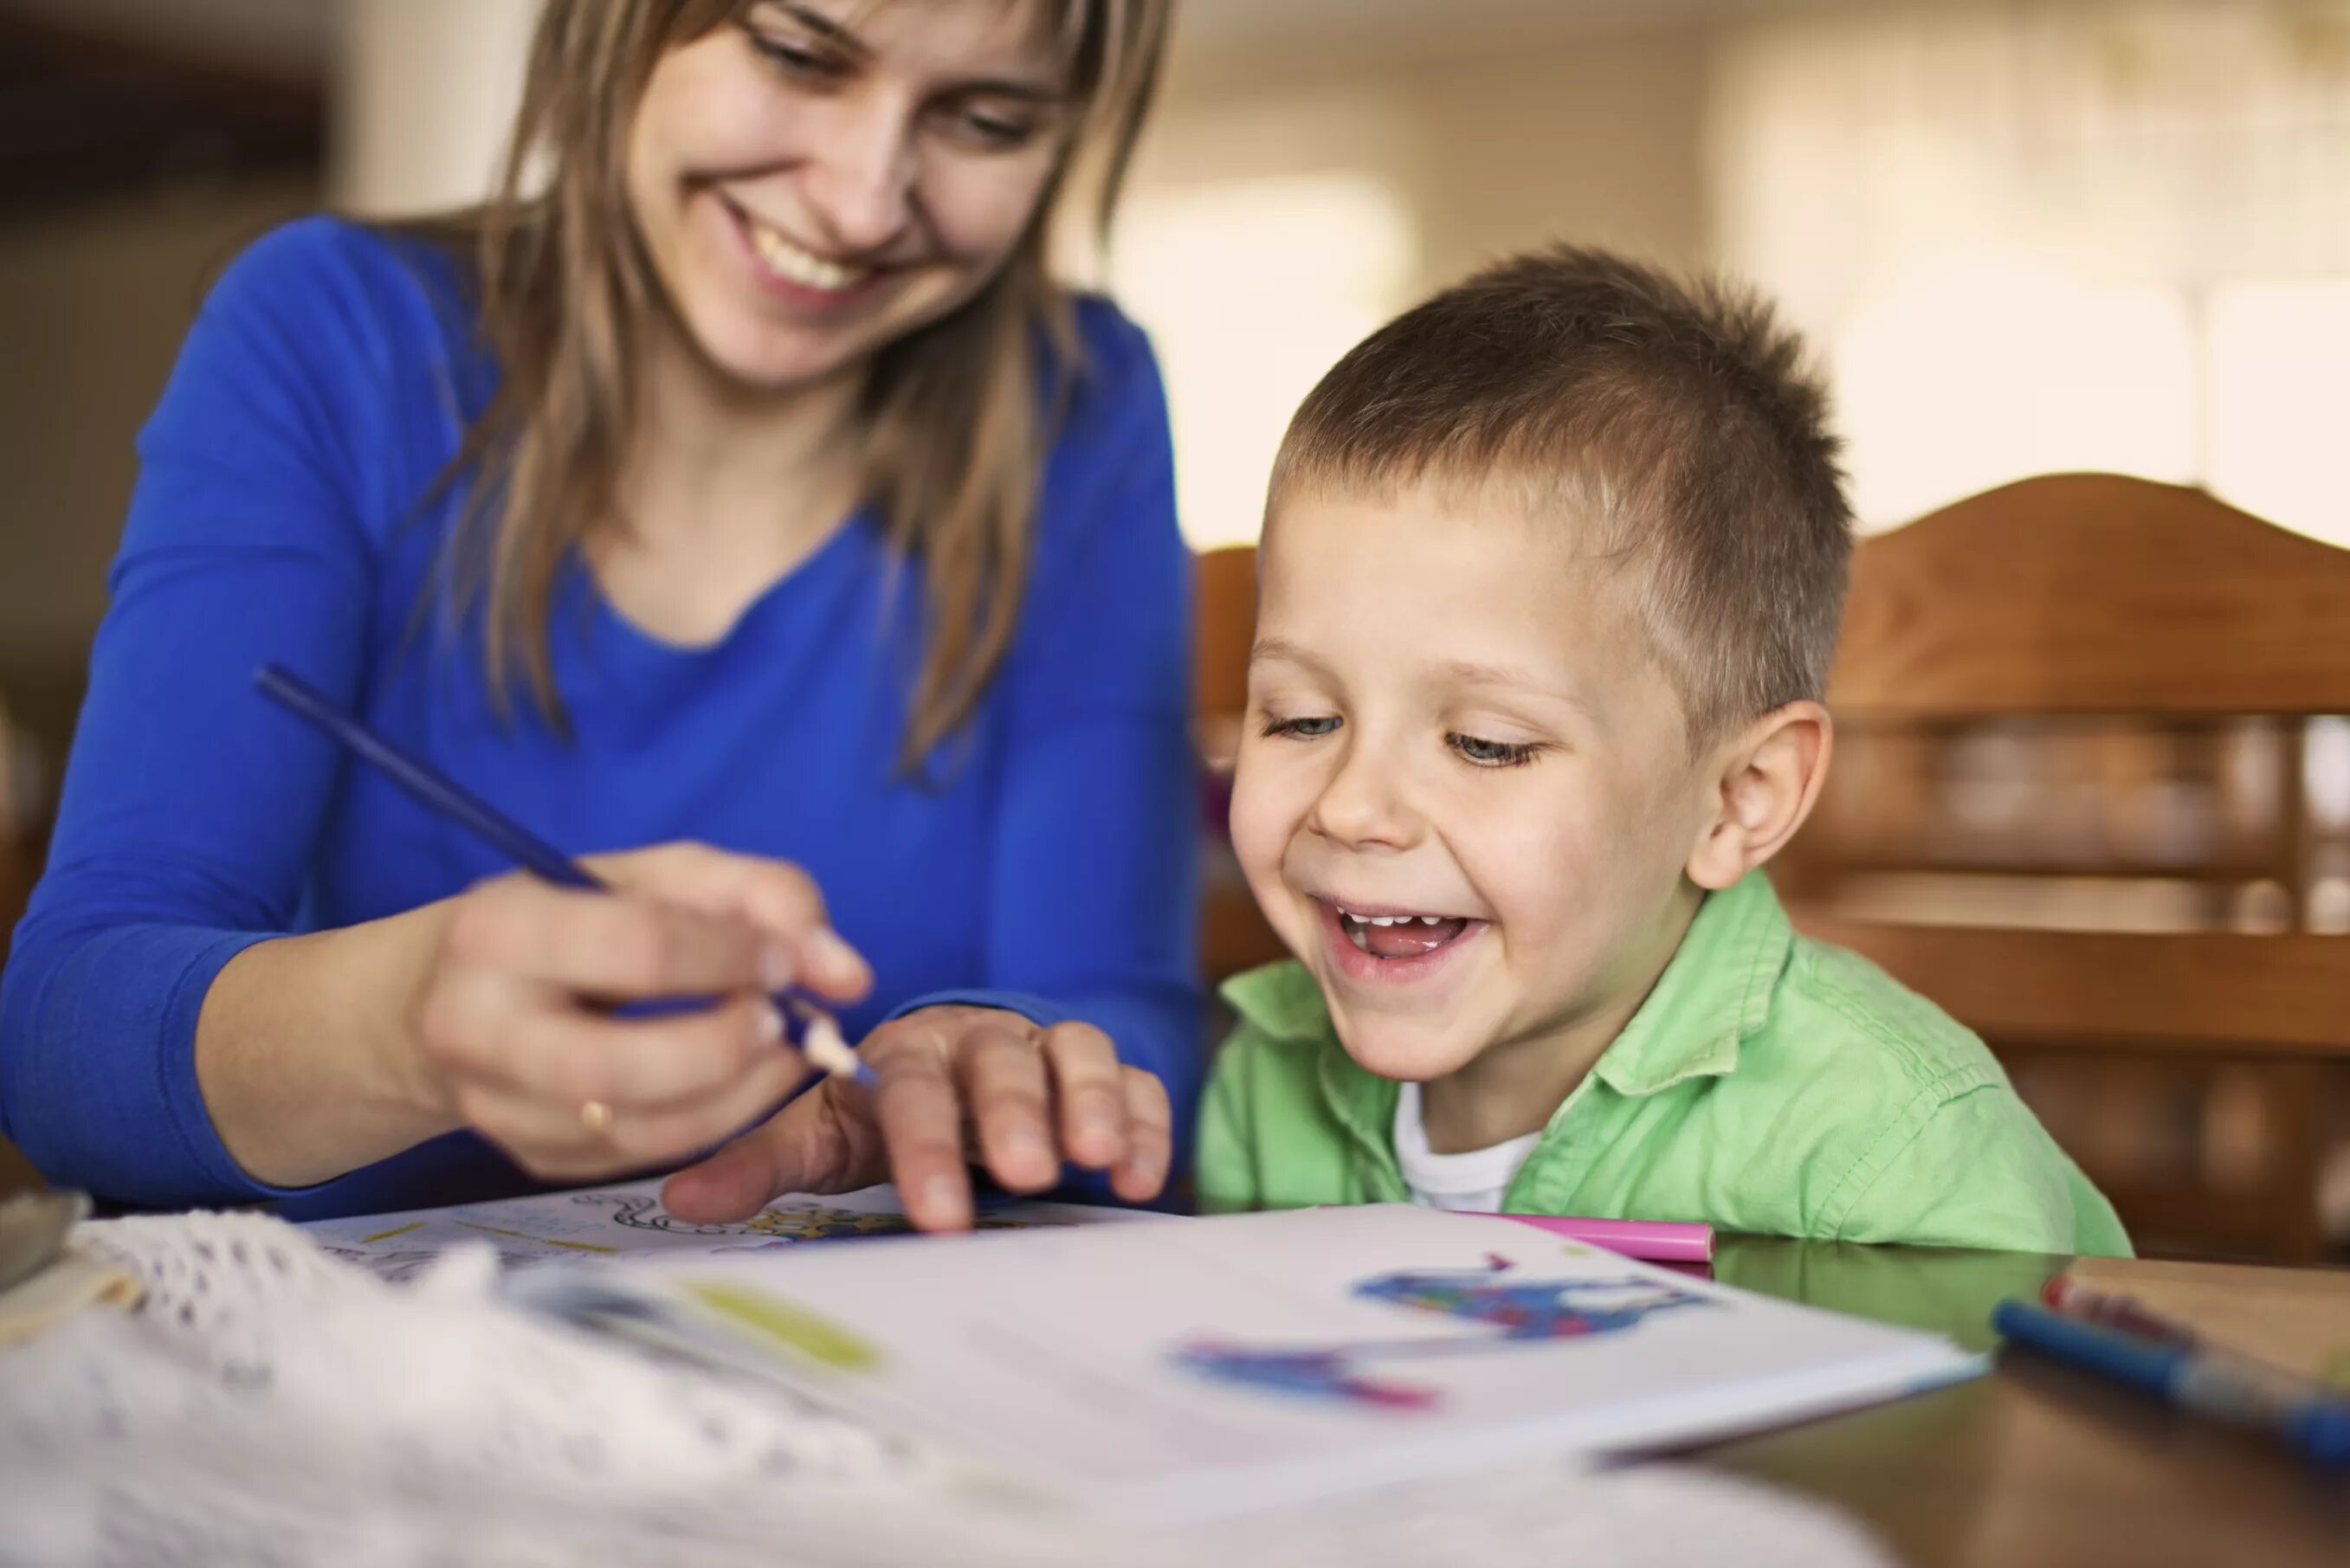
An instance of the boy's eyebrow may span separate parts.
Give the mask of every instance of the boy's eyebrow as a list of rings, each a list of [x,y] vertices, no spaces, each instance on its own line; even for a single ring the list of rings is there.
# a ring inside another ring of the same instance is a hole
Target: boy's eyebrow
[[[1261,660],[1278,659],[1298,664],[1326,674],[1329,668],[1326,662],[1300,646],[1280,638],[1263,638],[1256,640],[1252,647],[1249,659],[1252,664]]]
[[[1573,708],[1587,721],[1597,726],[1601,717],[1596,709],[1581,696],[1562,688],[1531,671],[1516,667],[1458,659],[1445,662],[1444,670],[1451,679],[1465,684],[1505,686],[1525,691]]]

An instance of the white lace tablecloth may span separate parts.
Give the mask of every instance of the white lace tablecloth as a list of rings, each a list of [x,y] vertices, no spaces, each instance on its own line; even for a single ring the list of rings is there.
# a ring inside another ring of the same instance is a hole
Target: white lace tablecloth
[[[489,1251],[454,1252],[410,1286],[392,1286],[325,1254],[296,1229],[258,1215],[185,1215],[86,1224],[78,1243],[122,1260],[147,1282],[140,1313],[93,1311],[0,1356],[0,1563],[12,1565],[334,1564],[348,1568],[812,1564],[1176,1564],[1423,1568],[1513,1562],[1635,1568],[1716,1561],[1753,1568],[1858,1568],[1885,1561],[1871,1542],[1837,1516],[1802,1501],[1688,1468],[1647,1465],[1596,1473],[1548,1463],[1209,1526],[1148,1532],[974,1490],[951,1465],[782,1394],[646,1359],[513,1310],[497,1299]]]

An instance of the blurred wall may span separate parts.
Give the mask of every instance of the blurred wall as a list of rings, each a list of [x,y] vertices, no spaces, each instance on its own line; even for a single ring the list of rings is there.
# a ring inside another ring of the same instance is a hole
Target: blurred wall
[[[333,201],[343,209],[370,214],[411,213],[477,202],[492,186],[520,88],[537,0],[342,0],[348,7],[335,92],[335,150],[328,184]]]
[[[1692,22],[1648,26],[1573,25],[1562,6],[1556,22],[1449,33],[1433,21],[1377,43],[1262,47],[1180,37],[1132,189],[1139,198],[1205,182],[1320,169],[1356,170],[1389,183],[1414,216],[1419,243],[1413,292],[1431,290],[1497,254],[1556,237],[1609,245],[1681,265],[1706,260],[1709,243],[1703,118],[1711,26]]]
[[[299,179],[160,192],[12,223],[0,234],[0,472],[6,488],[0,524],[0,669],[47,670],[63,662],[79,666],[84,644],[105,605],[104,573],[117,540],[134,475],[131,441],[159,393],[203,288],[235,250],[278,220],[314,202],[315,186]]]
[[[1158,111],[1136,166],[1105,275],[1120,303],[1153,333],[1169,386],[1184,532],[1201,548],[1254,539],[1265,477],[1287,416],[1329,364],[1373,328],[1426,294],[1505,254],[1558,240],[1606,245],[1680,267],[1705,263],[1712,251],[1704,125],[1712,24],[1685,19],[1635,26],[1604,6],[1483,7],[1370,29],[1356,27],[1316,0],[1312,19],[1220,2],[1186,10]]]

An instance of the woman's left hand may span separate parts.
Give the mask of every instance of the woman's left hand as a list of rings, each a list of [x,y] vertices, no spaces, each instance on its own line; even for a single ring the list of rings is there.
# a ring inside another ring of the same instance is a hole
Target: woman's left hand
[[[838,1078],[828,1079],[769,1120],[668,1179],[663,1203],[681,1219],[702,1223],[741,1220],[783,1192],[839,1192],[893,1179],[915,1224],[926,1231],[964,1230],[973,1217],[970,1166],[981,1164],[1000,1185],[1017,1193],[1042,1192],[1058,1183],[1065,1161],[1109,1173],[1112,1190],[1128,1201],[1145,1201],[1161,1191],[1171,1160],[1171,1113],[1166,1091],[1155,1075],[1118,1063],[1108,1037],[1089,1024],[1072,1023],[1045,1027],[1010,1011],[940,1005],[910,1013],[877,1028],[858,1050],[881,1080],[876,1092]]]

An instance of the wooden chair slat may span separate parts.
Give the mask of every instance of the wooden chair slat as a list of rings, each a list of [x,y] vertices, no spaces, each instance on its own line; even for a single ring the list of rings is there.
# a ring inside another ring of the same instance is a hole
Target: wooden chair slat
[[[1858,552],[1830,703],[1847,719],[1920,722],[2015,714],[2332,714],[2350,710],[2350,552],[2276,527],[2196,490],[2104,473],[2030,478],[1960,502],[1867,543]]]

